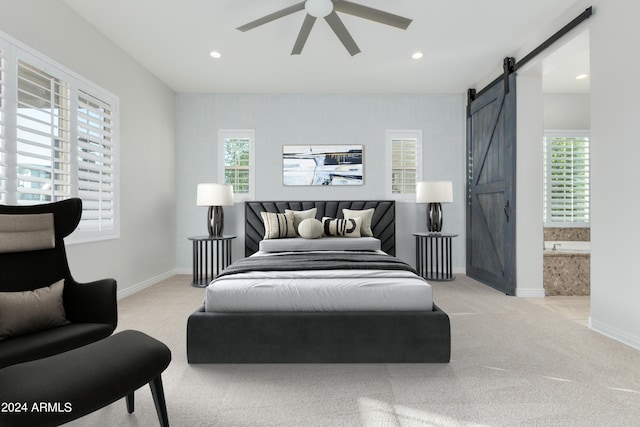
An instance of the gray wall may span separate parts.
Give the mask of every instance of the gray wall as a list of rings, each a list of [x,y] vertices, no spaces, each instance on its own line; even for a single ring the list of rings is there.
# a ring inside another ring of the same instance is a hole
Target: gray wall
[[[591,2],[596,12],[590,20],[591,68],[591,170],[592,177],[591,222],[591,328],[640,349],[640,311],[637,306],[640,299],[640,289],[635,278],[640,232],[637,213],[640,208],[640,201],[634,188],[640,155],[640,145],[637,138],[640,133],[640,104],[638,100],[640,93],[636,71],[640,66],[640,57],[637,53],[640,28],[637,24],[637,18],[640,14],[640,2],[617,0],[596,0]]]
[[[175,267],[175,94],[154,76],[59,1],[25,0],[0,0],[0,30],[120,97],[120,187],[121,219],[120,238],[101,242],[67,245],[72,274],[81,282],[108,277],[117,278],[119,296],[124,296],[173,274]]]
[[[454,184],[454,203],[444,206],[445,222],[443,231],[460,233],[454,244],[453,266],[460,272],[464,267],[464,217],[465,99],[463,95],[350,95],[328,94],[321,95],[289,94],[179,94],[177,101],[177,267],[186,273],[191,266],[191,247],[186,237],[205,234],[206,207],[196,207],[196,185],[201,182],[219,182],[218,129],[256,129],[256,200],[339,200],[386,199],[386,159],[385,130],[390,129],[421,129],[423,133],[423,180],[452,180]],[[335,143],[364,144],[364,185],[356,187],[286,187],[282,186],[282,144],[320,144]],[[397,206],[397,255],[413,264],[416,258],[412,232],[426,230],[425,205],[418,205],[413,202],[399,202]],[[234,259],[243,256],[244,203],[225,209],[225,233],[239,235],[234,244]]]

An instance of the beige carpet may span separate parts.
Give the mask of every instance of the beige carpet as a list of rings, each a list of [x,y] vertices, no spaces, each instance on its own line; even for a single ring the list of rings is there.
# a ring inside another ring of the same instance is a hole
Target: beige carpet
[[[435,301],[450,315],[452,327],[452,361],[448,364],[187,365],[185,345],[186,318],[201,302],[204,290],[190,287],[190,276],[178,276],[121,301],[119,330],[138,329],[166,343],[172,349],[173,359],[163,378],[171,426],[507,426],[640,426],[640,352],[590,331],[584,324],[586,317],[573,313],[575,319],[569,319],[558,310],[558,304],[547,304],[547,300],[533,300],[508,297],[461,275],[454,282],[434,283]],[[148,386],[136,392],[136,411],[128,415],[124,399],[70,424],[76,426],[157,426],[158,422]],[[569,307],[577,300],[564,300]]]

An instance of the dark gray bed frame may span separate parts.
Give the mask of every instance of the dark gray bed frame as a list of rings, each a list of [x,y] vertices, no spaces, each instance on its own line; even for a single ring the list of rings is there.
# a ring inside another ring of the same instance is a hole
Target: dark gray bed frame
[[[434,305],[434,311],[344,312],[204,312],[204,305],[189,317],[187,325],[187,354],[189,363],[447,363],[450,359],[450,323],[447,314]],[[347,201],[245,202],[245,254],[249,256],[257,251],[264,232],[260,212],[282,212],[286,209],[304,210],[316,207],[318,220],[324,216],[341,217],[344,208],[357,210],[375,208],[372,224],[373,235],[380,239],[382,250],[395,256],[395,201]]]

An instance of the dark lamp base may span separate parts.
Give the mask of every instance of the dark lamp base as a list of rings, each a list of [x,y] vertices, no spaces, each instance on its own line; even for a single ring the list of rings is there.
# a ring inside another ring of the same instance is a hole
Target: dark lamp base
[[[443,219],[442,212],[442,208],[440,203],[428,203],[427,208],[427,230],[430,232],[441,232],[442,228]]]
[[[209,236],[220,237],[223,235],[224,219],[224,212],[222,206],[210,206],[208,212],[207,225]]]

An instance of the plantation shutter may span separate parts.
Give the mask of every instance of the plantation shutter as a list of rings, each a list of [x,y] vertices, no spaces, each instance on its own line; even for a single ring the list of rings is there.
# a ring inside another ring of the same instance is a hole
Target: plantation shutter
[[[0,204],[7,204],[7,163],[6,130],[6,84],[5,86],[6,78],[5,70],[6,68],[6,58],[5,60],[6,50],[4,44],[0,44]]]
[[[33,204],[61,200],[70,196],[70,147],[69,132],[70,128],[69,117],[69,94],[68,85],[62,80],[23,60],[18,60],[18,70],[16,128],[17,180],[18,204]]]
[[[225,183],[233,186],[234,193],[239,194],[247,194],[250,190],[250,148],[251,140],[248,138],[224,138],[224,145],[225,177]]]
[[[412,138],[397,138],[391,140],[392,148],[392,194],[415,194],[417,179],[417,155],[418,143],[416,139]]]
[[[84,203],[80,224],[68,238],[68,242],[82,242],[115,238],[119,236],[118,191],[118,98],[112,94],[47,57],[0,32],[0,203],[12,205],[30,205],[54,202],[72,197],[80,197]]]
[[[83,201],[83,216],[78,228],[82,230],[101,230],[114,228],[114,190],[115,166],[114,162],[113,115],[112,106],[107,102],[101,100],[79,89],[78,94],[77,128],[78,172],[77,183],[79,196]]]
[[[561,223],[588,224],[590,219],[590,175],[589,152],[589,136],[550,135],[545,136],[545,172],[544,219],[545,223]]]

